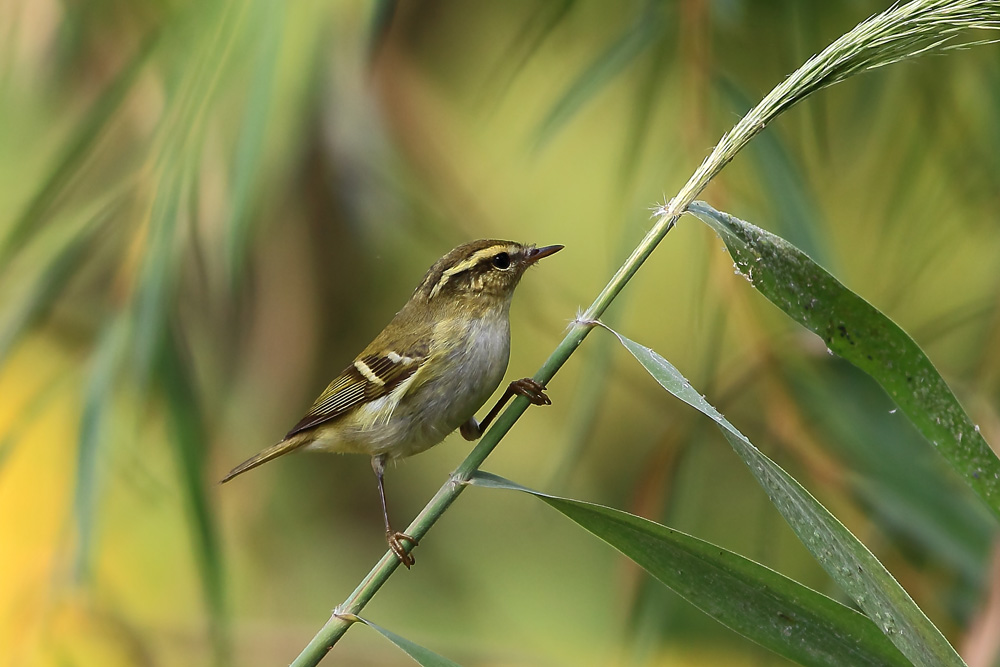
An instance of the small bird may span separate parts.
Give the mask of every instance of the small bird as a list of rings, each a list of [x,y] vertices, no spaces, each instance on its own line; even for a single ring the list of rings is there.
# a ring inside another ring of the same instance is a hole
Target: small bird
[[[560,244],[538,248],[509,241],[479,240],[458,246],[433,264],[406,304],[378,336],[329,385],[304,416],[282,440],[235,467],[222,479],[223,483],[274,458],[299,449],[369,455],[377,481],[389,547],[408,569],[415,561],[410,552],[418,541],[391,528],[386,505],[383,476],[386,462],[417,454],[435,445],[458,428],[466,440],[476,440],[512,396],[523,395],[536,405],[550,404],[544,386],[529,378],[514,381],[480,423],[474,415],[501,383],[508,364],[510,344],[509,310],[513,292],[525,271],[539,260],[564,248]]]

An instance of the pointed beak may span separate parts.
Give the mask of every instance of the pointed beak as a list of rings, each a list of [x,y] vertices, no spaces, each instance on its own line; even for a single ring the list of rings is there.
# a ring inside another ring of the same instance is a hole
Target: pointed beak
[[[528,253],[528,262],[532,264],[543,258],[553,254],[564,248],[564,245],[552,245],[539,248],[532,248]]]

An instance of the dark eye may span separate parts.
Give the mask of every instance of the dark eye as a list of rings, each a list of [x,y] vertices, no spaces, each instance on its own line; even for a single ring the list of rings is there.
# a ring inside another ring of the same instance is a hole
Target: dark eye
[[[509,253],[503,252],[497,254],[493,256],[492,261],[493,266],[499,269],[503,270],[509,268],[511,264]]]

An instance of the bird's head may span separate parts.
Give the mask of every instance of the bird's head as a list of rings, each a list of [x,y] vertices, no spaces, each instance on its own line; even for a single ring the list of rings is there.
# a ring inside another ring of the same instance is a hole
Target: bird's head
[[[457,247],[438,260],[428,271],[415,293],[432,303],[457,300],[468,303],[507,305],[524,271],[538,261],[562,249],[561,244],[538,248],[509,241],[485,239],[467,243]]]

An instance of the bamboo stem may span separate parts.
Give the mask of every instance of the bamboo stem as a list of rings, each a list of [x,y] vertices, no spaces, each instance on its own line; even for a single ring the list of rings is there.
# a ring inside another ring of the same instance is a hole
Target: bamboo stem
[[[812,93],[861,72],[932,51],[955,47],[949,41],[959,33],[971,28],[1000,29],[1000,2],[977,0],[914,0],[867,19],[829,45],[774,88],[723,137],[673,199],[655,209],[656,222],[587,310],[574,322],[566,335],[535,376],[535,380],[546,385],[579,346],[592,328],[588,321],[598,320],[691,203],[744,146],[773,119]],[[464,489],[467,482],[530,404],[526,398],[518,396],[408,527],[406,533],[420,540]],[[316,665],[356,620],[356,616],[399,566],[397,556],[388,551],[294,661],[290,667],[308,667]]]

